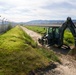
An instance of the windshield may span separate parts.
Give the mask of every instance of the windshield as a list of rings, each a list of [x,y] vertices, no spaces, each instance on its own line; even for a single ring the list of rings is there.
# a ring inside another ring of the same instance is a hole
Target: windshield
[[[48,33],[52,33],[52,28],[48,28]]]

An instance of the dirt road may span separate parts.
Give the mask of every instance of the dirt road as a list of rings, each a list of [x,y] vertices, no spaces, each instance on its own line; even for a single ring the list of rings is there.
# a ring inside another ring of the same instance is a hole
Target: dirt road
[[[70,56],[66,54],[66,55],[62,53],[59,52],[59,49],[56,50],[58,50],[57,53],[57,54],[61,54],[60,55],[59,57],[62,63],[63,64],[55,63],[57,67],[53,69],[50,68],[49,70],[45,71],[43,71],[43,74],[38,74],[41,75],[76,75],[76,61],[71,58],[71,56]],[[37,33],[26,28],[21,26],[21,27],[28,35],[32,37],[34,41],[38,43],[38,45],[40,45],[37,40],[39,40],[37,39],[41,37],[42,36]],[[52,47],[52,50],[56,51],[55,47],[54,50]]]
[[[34,41],[38,43],[39,46],[40,44],[38,42],[38,38],[41,38],[41,35],[35,32],[28,29],[24,27],[20,26],[29,36],[31,36]]]

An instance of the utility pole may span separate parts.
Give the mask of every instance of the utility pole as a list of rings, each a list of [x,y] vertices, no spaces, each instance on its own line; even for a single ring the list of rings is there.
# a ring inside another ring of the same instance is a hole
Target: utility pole
[[[0,34],[1,32],[1,19],[0,20]],[[0,17],[1,18],[1,14]]]
[[[2,19],[2,24],[1,29],[2,27],[2,32],[6,31],[5,30],[4,26],[5,28],[4,24],[4,20],[5,18]]]

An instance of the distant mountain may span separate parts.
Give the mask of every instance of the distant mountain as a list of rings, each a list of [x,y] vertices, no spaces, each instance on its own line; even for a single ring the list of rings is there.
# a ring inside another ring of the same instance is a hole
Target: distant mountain
[[[34,20],[24,23],[27,24],[45,24],[58,23],[63,23],[65,21],[63,20]]]
[[[76,20],[74,20],[73,21],[76,25]]]
[[[64,20],[31,20],[33,21],[25,22],[20,22],[19,24],[32,25],[45,24],[62,24],[66,21]],[[74,20],[73,21],[76,25],[76,20]]]
[[[22,24],[29,25],[33,25],[46,24],[62,24],[66,21],[62,20],[31,20],[33,21],[25,22],[14,22],[4,21],[3,24],[6,25],[10,23],[12,25],[17,25]],[[2,21],[0,19],[0,25],[2,25]],[[73,21],[76,25],[76,20],[74,20]]]

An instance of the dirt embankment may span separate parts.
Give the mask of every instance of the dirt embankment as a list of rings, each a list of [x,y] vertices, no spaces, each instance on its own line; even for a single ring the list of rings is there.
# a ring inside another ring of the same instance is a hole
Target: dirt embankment
[[[47,70],[40,71],[40,73],[35,74],[38,75],[76,75],[76,61],[71,58],[72,57],[66,54],[60,53],[59,50],[57,48],[58,51],[56,53],[60,55],[59,57],[62,63],[63,64],[55,63],[54,63],[57,67],[51,69],[51,67]],[[38,43],[38,45],[40,45],[37,40],[39,40],[37,39],[41,37],[41,35],[37,33],[26,28],[21,26],[21,27],[28,35],[32,37],[34,41]],[[53,50],[56,51],[56,50],[57,49]]]

